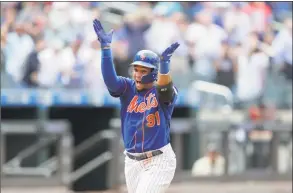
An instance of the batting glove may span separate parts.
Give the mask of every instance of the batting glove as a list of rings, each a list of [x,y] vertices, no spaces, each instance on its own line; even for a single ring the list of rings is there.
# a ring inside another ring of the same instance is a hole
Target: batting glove
[[[163,74],[167,74],[169,71],[169,67],[170,59],[175,50],[179,47],[180,44],[177,42],[175,43],[174,43],[169,47],[161,54],[160,61],[160,73]]]
[[[171,57],[174,52],[179,46],[180,45],[177,41],[176,43],[174,43],[165,50],[161,55],[161,62],[169,62]]]
[[[114,29],[110,30],[110,32],[106,33],[103,28],[100,21],[96,19],[93,22],[93,26],[99,41],[100,41],[102,48],[109,48],[112,41],[113,30]]]

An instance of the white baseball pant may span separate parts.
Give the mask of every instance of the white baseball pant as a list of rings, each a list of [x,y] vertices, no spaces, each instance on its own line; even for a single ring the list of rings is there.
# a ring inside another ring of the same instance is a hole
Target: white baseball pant
[[[167,145],[159,149],[164,153],[144,160],[138,161],[131,159],[127,156],[125,158],[125,174],[126,182],[128,193],[165,193],[167,189],[170,185],[175,173],[176,165],[176,157],[174,152],[171,146],[171,144],[167,144]],[[138,155],[141,153],[130,153],[133,155]]]

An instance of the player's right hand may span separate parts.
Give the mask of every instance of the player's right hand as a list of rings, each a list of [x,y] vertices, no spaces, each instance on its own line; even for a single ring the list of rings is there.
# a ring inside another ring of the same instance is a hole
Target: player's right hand
[[[96,19],[93,22],[93,26],[99,41],[100,41],[102,47],[105,47],[110,46],[112,40],[113,30],[113,29],[109,31],[111,32],[106,33],[103,28],[100,21]]]

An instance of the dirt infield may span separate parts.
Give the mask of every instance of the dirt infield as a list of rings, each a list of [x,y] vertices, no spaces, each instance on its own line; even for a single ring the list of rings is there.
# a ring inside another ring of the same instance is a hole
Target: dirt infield
[[[167,193],[292,193],[292,182],[246,182],[240,183],[236,182],[230,183],[206,183],[200,182],[198,183],[182,183],[172,184]],[[1,189],[1,193],[73,193],[70,191],[66,190],[63,188],[48,188],[42,187],[44,188],[5,188]],[[88,193],[126,193],[125,188],[121,188],[121,191],[109,191],[87,192]]]

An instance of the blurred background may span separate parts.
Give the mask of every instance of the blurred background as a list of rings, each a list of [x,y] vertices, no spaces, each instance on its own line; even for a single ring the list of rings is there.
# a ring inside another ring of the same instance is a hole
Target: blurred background
[[[174,182],[190,181],[196,183],[200,181],[245,181],[249,180],[278,181],[292,181],[292,2],[153,2],[1,2],[1,179],[3,187],[45,186],[62,186],[77,191],[114,189],[124,184],[122,145],[119,132],[119,100],[110,97],[103,81],[101,71],[101,53],[100,46],[92,26],[92,21],[96,18],[101,21],[106,31],[114,29],[112,45],[113,58],[117,74],[130,78],[129,66],[136,52],[142,49],[149,49],[159,54],[177,40],[181,45],[172,57],[171,70],[173,81],[179,90],[179,97],[174,111],[171,129],[172,145],[176,152],[178,164]],[[289,186],[282,185],[282,193],[289,190]]]

